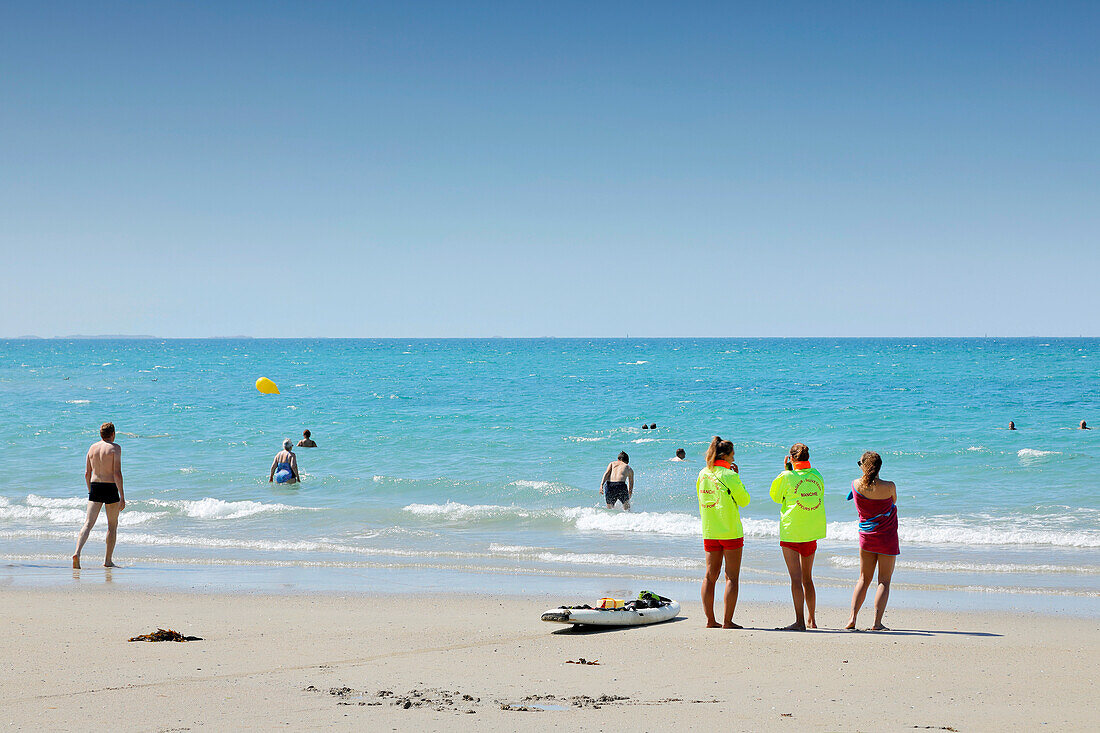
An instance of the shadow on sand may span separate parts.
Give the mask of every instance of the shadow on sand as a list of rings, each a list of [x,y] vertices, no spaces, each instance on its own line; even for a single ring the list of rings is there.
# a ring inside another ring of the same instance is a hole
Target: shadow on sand
[[[780,628],[758,628],[752,627],[751,630],[761,631],[791,633],[830,634],[849,634],[895,636],[924,636],[953,635],[977,637],[1002,637],[1002,634],[987,632],[903,629],[873,630],[869,628],[852,630],[844,629],[821,628],[802,631]],[[745,628],[750,631],[750,626]]]
[[[571,635],[583,636],[606,633],[626,631],[639,629],[654,628],[688,620],[687,617],[679,616],[667,621],[651,624],[646,624],[631,626],[604,626],[576,624],[571,626],[553,631],[552,633],[556,635]]]
[[[739,631],[752,631],[806,634],[851,634],[885,636],[915,636],[928,637],[946,635],[999,638],[1004,636],[998,633],[974,631],[918,629],[893,629],[876,631],[869,629],[858,629],[854,630],[827,628],[799,631],[777,628],[751,627],[747,626],[742,629],[736,630],[712,629],[717,632],[735,633]],[[582,636],[627,631],[642,628],[655,628],[669,624],[688,621],[687,616],[679,616],[668,621],[649,625],[635,626],[612,626],[576,625],[552,631],[556,635]]]

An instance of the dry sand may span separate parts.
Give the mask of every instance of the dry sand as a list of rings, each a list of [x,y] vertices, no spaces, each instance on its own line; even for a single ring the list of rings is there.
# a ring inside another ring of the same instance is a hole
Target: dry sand
[[[803,633],[769,630],[790,621],[788,607],[744,605],[735,619],[754,630],[705,630],[698,601],[684,603],[683,619],[658,626],[599,632],[579,632],[538,621],[550,601],[524,598],[208,595],[87,589],[0,591],[0,716],[11,729],[71,730],[320,729],[477,729],[654,730],[661,728],[761,731],[1094,730],[1100,728],[1095,692],[1100,644],[1097,619],[892,609],[886,619],[895,632],[843,632],[843,610],[819,610],[819,621],[835,628]],[[127,638],[161,626],[205,638],[197,642],[127,643]],[[599,665],[567,664],[582,657]]]

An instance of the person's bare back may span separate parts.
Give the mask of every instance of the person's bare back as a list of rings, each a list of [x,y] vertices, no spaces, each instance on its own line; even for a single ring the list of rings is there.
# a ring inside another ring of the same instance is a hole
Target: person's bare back
[[[600,493],[603,494],[608,508],[613,508],[616,502],[621,502],[624,509],[629,511],[634,485],[634,471],[629,465],[629,456],[624,452],[620,452],[618,459],[609,463],[601,479]]]
[[[117,483],[116,477],[120,463],[121,447],[116,443],[101,440],[90,447],[87,456],[87,461],[91,471],[91,482]]]
[[[859,482],[856,484],[861,495],[869,499],[878,500],[892,498],[896,503],[896,483],[880,479],[876,477],[870,486],[859,486]]]
[[[633,482],[634,471],[628,464],[618,460],[610,463],[608,467],[609,475],[608,481],[613,482],[627,482],[627,477],[631,478],[629,483]]]

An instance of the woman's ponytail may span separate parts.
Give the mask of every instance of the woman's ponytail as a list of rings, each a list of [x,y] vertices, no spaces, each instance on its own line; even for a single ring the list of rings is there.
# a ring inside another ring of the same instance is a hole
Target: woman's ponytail
[[[881,457],[877,452],[871,451],[866,451],[861,458],[859,464],[864,474],[860,480],[861,489],[870,489],[878,478],[882,463]]]
[[[732,442],[724,440],[719,436],[714,436],[706,452],[706,464],[708,468],[713,469],[715,465],[715,461],[724,457],[733,457],[734,449]]]

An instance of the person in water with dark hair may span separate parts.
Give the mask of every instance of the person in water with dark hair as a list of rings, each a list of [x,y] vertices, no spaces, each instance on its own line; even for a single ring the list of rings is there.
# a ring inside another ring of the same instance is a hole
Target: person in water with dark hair
[[[678,448],[675,452],[674,457],[669,459],[671,461],[686,461],[686,451],[682,448]]]
[[[1013,421],[1010,421],[1007,429],[1010,431],[1015,431],[1016,429],[1015,425]]]
[[[621,502],[623,509],[629,511],[631,507],[631,502],[634,485],[634,471],[629,465],[629,457],[627,453],[621,451],[616,460],[608,464],[601,479],[600,493],[604,495],[607,508],[613,509],[616,502]]]
[[[892,482],[880,479],[879,474],[882,464],[881,455],[872,451],[866,451],[858,463],[864,474],[853,482],[849,499],[854,499],[859,519],[860,563],[860,575],[853,595],[850,619],[845,628],[851,630],[856,629],[856,619],[877,568],[878,574],[878,587],[874,601],[875,613],[874,630],[888,630],[881,621],[888,601],[891,581],[899,548],[896,485]]]
[[[1082,420],[1080,423],[1079,428],[1081,430],[1090,430],[1092,429],[1087,426],[1086,420]]]
[[[706,569],[701,591],[701,597],[708,628],[743,629],[732,621],[739,591],[739,575],[743,552],[744,538],[739,508],[750,504],[750,498],[738,474],[738,466],[733,462],[734,447],[731,442],[714,435],[706,454],[706,467],[700,471],[696,484],[697,495],[701,517]],[[724,563],[726,582],[724,597],[723,623],[719,624],[714,615],[714,590]]]
[[[812,570],[817,548],[817,541],[826,535],[825,493],[823,479],[820,473],[809,464],[809,448],[803,443],[795,443],[784,460],[785,470],[771,483],[770,494],[772,500],[781,506],[780,535],[780,547],[790,576],[792,597],[796,614],[796,621],[784,629],[802,631],[816,628],[816,591],[812,577]]]
[[[303,432],[303,439],[297,443],[297,447],[312,448],[318,447],[317,446],[316,442],[311,439],[311,431],[306,428]]]

